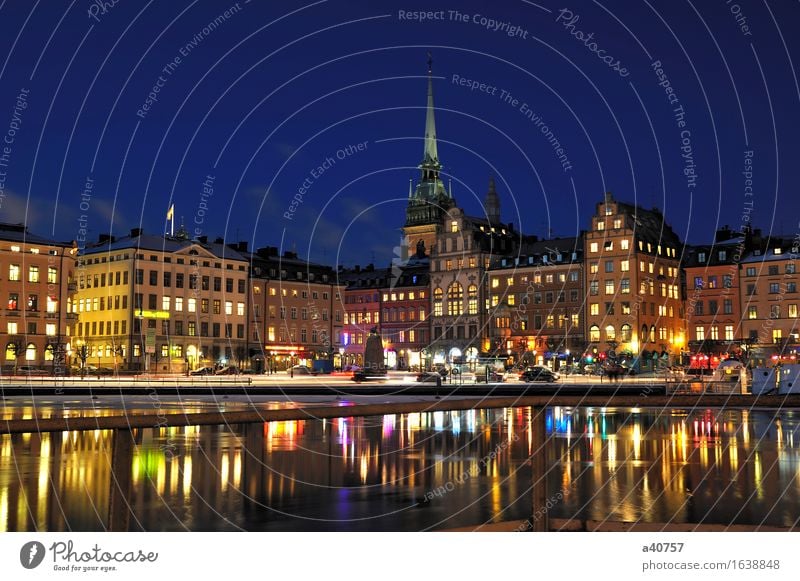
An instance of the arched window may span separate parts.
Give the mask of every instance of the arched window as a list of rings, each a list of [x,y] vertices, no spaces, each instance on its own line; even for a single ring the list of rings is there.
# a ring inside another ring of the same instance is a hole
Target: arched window
[[[616,339],[616,333],[615,328],[614,326],[609,324],[605,327],[606,339],[608,341],[615,341]]]
[[[600,338],[600,331],[599,326],[595,325],[590,326],[589,334],[589,338],[590,342],[599,342]]]
[[[649,341],[651,342],[655,342],[656,340],[656,329],[654,325],[650,327],[650,336]]]
[[[443,297],[443,290],[437,287],[434,291],[433,316],[443,316],[443,309],[442,305]]]
[[[623,342],[631,342],[631,326],[626,323],[621,326],[620,339]]]
[[[642,344],[646,343],[648,340],[648,335],[649,333],[647,325],[642,325],[640,337],[640,340]]]
[[[453,282],[448,288],[447,296],[448,302],[448,315],[455,316],[461,315],[463,312],[463,287],[457,282]]]
[[[478,314],[478,290],[476,285],[473,284],[468,287],[468,314],[473,315]]]
[[[26,348],[25,355],[25,361],[35,361],[37,356],[36,351],[36,347],[34,343],[29,343]]]

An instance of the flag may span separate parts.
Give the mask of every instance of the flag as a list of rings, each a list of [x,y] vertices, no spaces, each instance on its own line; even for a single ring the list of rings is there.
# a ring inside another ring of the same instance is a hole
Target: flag
[[[167,213],[166,219],[169,220],[173,220],[174,210],[174,204],[172,204],[169,209]]]

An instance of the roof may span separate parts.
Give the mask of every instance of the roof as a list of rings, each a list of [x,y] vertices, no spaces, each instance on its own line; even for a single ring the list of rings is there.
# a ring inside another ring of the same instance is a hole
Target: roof
[[[215,242],[213,243],[204,242],[198,239],[189,239],[140,233],[135,235],[118,238],[111,238],[107,241],[99,242],[87,246],[81,251],[80,255],[89,255],[113,252],[129,249],[134,250],[146,250],[170,253],[174,253],[193,246],[200,246],[216,257],[226,260],[249,262],[249,259],[226,245]]]
[[[26,225],[22,223],[6,223],[0,222],[0,240],[30,244],[36,244],[52,246],[70,247],[73,246],[73,242],[63,242],[39,236],[28,231]]]

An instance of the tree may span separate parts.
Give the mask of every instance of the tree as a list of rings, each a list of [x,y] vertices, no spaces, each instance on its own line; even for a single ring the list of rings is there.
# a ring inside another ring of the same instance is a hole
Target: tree
[[[76,351],[76,355],[81,362],[81,368],[80,372],[82,377],[84,377],[86,372],[86,363],[90,352],[88,346],[85,344],[83,344],[78,347]]]
[[[9,342],[7,347],[7,351],[13,353],[14,371],[15,376],[17,372],[17,364],[18,358],[22,355],[24,351],[24,347],[21,341],[16,340]]]

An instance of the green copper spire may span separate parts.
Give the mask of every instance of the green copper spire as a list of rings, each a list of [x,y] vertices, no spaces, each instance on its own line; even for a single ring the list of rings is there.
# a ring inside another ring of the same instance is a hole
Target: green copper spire
[[[423,164],[439,165],[436,136],[433,94],[432,69],[432,58],[430,53],[428,53],[428,80],[427,105],[424,151]]]

